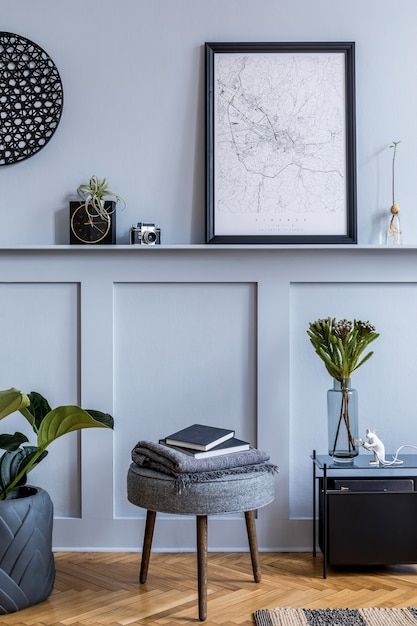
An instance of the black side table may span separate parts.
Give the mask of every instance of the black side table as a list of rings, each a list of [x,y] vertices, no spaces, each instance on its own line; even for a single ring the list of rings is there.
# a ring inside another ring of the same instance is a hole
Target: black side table
[[[313,556],[316,556],[317,537],[319,546],[323,554],[323,578],[327,578],[327,565],[360,565],[417,563],[417,454],[408,454],[398,457],[403,461],[403,465],[389,466],[374,466],[369,464],[373,459],[373,454],[360,454],[348,463],[335,462],[330,455],[317,455],[315,450],[311,456],[313,468]],[[387,460],[393,456],[387,455]]]

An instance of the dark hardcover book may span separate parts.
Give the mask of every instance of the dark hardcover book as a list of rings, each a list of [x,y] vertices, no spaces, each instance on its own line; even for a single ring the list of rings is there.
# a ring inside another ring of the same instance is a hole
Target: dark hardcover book
[[[251,446],[248,442],[233,437],[206,451],[195,450],[166,443],[166,440],[160,440],[160,443],[169,447],[177,450],[189,456],[191,456],[197,459],[202,459],[217,456],[239,452],[249,450]]]
[[[197,450],[206,451],[233,437],[235,433],[234,430],[198,424],[194,424],[171,435],[165,438],[165,442],[168,444]]]

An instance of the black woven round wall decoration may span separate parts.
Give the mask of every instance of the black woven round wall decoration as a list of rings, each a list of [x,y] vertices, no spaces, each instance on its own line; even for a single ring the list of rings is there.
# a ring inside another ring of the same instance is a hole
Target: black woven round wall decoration
[[[46,145],[57,129],[61,116],[63,104],[63,92],[62,83],[57,68],[45,51],[36,44],[22,36],[6,32],[0,32],[0,166],[16,163],[34,155]]]

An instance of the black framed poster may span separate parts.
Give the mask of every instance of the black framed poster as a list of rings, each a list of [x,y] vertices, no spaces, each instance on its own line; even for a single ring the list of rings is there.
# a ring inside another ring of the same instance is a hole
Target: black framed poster
[[[206,242],[211,243],[299,244],[314,243],[333,244],[356,243],[356,151],[355,128],[355,43],[326,42],[322,43],[205,43],[206,82]]]

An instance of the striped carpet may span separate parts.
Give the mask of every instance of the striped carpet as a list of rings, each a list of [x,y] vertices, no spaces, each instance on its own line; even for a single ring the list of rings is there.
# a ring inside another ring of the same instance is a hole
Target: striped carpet
[[[278,608],[274,609],[257,610],[254,614],[256,626],[417,626],[417,608],[375,608],[353,609],[304,609]]]

